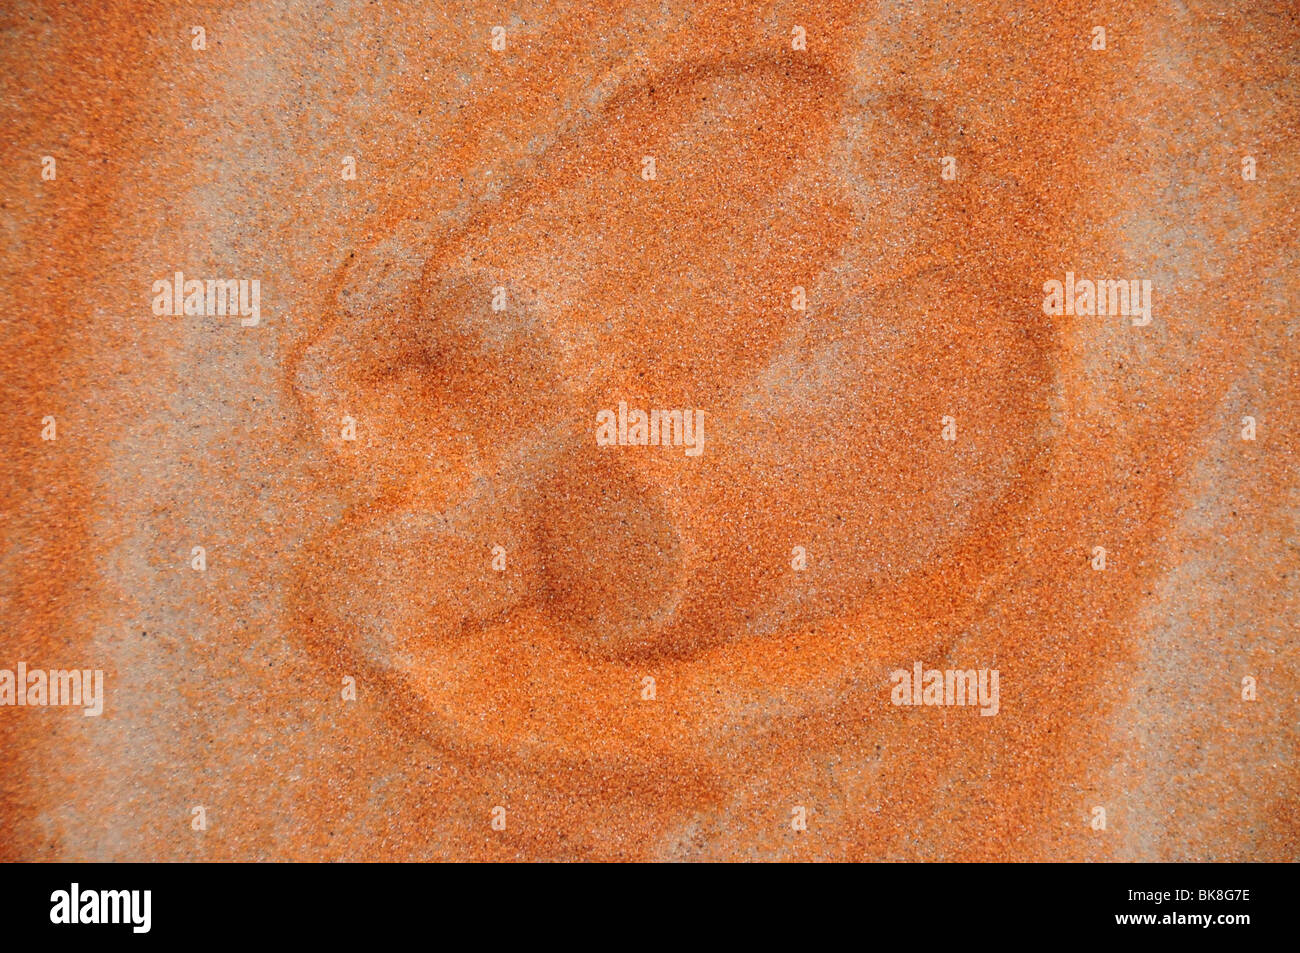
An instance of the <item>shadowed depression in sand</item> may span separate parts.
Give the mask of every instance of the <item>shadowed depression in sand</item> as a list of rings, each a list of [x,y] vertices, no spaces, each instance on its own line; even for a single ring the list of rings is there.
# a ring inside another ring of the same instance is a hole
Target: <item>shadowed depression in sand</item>
[[[3,397],[8,423],[0,588],[7,665],[104,670],[105,714],[0,707],[2,855],[8,859],[830,859],[1295,860],[1297,851],[1295,371],[1296,16],[1283,4],[985,4],[952,5],[534,4],[505,14],[477,9],[114,6],[77,16],[35,4],[5,15],[6,118]],[[262,320],[150,313],[152,282],[177,272],[260,280]],[[915,664],[1001,673],[998,711],[893,704],[890,674]],[[1151,281],[1152,317],[1044,313],[1044,283],[1067,275]],[[598,445],[597,413],[619,406],[701,410],[703,447]],[[120,55],[102,62],[91,36],[113,37]],[[189,20],[204,21],[207,48],[192,49]]]

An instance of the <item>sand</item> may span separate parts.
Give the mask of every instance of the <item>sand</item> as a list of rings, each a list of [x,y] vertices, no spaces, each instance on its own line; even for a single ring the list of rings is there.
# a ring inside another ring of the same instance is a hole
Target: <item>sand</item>
[[[981,3],[531,3],[512,7],[368,5],[19,4],[0,16],[6,146],[0,394],[10,439],[0,470],[0,665],[103,670],[105,712],[0,704],[0,858],[32,860],[1297,860],[1297,810],[1296,263],[1297,19],[1287,3]],[[237,314],[155,314],[154,281],[188,277],[259,281],[260,321],[247,327]],[[597,414],[620,407],[703,412],[703,448],[599,444]],[[1044,313],[1044,284],[1073,278],[1151,282],[1151,316]],[[895,704],[895,674],[922,669],[999,672],[998,706]]]

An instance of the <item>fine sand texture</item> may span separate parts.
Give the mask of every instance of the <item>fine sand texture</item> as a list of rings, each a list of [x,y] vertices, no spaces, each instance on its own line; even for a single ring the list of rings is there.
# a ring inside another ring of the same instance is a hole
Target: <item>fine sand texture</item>
[[[1300,582],[1297,346],[1300,14],[1288,0],[791,2],[249,3],[8,2],[0,12],[3,221],[0,328],[0,860],[1299,860]],[[31,671],[102,672],[102,714],[65,703]]]

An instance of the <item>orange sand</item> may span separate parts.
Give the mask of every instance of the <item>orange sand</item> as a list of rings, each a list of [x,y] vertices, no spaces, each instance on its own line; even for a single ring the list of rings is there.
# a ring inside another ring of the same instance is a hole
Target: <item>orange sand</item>
[[[1295,327],[1296,19],[1287,4],[983,3],[969,4],[561,4],[359,9],[361,21],[301,3],[180,9],[168,4],[34,5],[3,15],[6,126],[3,399],[11,434],[3,472],[0,665],[104,668],[109,691],[102,719],[60,709],[0,708],[0,859],[1298,859]],[[173,274],[260,278],[264,321],[152,315],[151,282]],[[705,452],[595,445],[594,415],[617,405],[706,410]],[[1154,280],[1155,320],[1043,315],[1042,284],[1065,274]],[[925,666],[1001,670],[1001,711],[893,706],[889,673]],[[1108,49],[1088,49],[1093,25],[1106,25]],[[191,23],[205,25],[208,49],[190,48]],[[58,440],[39,439],[43,416],[57,417]],[[194,545],[208,550],[206,573],[189,569]],[[1239,439],[1242,416],[1258,419],[1258,439]],[[807,288],[808,311],[790,309],[793,286]],[[58,157],[56,181],[40,180],[45,154]],[[1258,180],[1241,180],[1244,154],[1257,157]],[[342,156],[357,158],[357,180],[340,179]],[[1258,679],[1258,700],[1240,700],[1245,675]]]

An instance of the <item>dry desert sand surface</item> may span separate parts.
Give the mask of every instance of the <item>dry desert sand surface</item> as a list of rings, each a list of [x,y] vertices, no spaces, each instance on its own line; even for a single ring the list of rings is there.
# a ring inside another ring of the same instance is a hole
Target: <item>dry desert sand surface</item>
[[[1291,2],[1007,2],[287,3],[8,3],[0,14],[4,133],[1,396],[7,441],[0,472],[0,668],[102,670],[103,715],[0,695],[0,858],[12,860],[458,859],[1296,860],[1299,855],[1297,584],[1297,10]],[[697,446],[604,445],[597,415],[627,408],[701,411]],[[155,313],[176,271],[189,278],[258,281],[259,314]],[[998,675],[996,702],[949,706],[903,684],[916,667]],[[1123,280],[1135,314],[1089,314],[1082,283],[1054,314],[1050,281]]]

